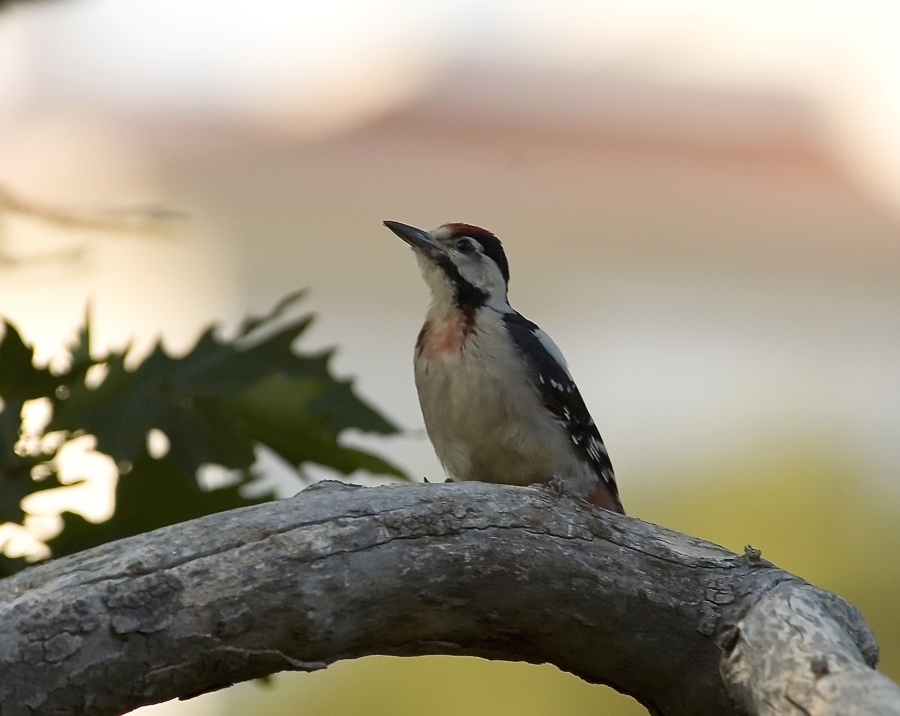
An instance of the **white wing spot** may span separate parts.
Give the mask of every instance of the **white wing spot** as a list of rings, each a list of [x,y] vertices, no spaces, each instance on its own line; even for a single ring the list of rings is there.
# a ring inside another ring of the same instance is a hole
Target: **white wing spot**
[[[599,459],[600,455],[604,455],[608,454],[605,445],[600,441],[592,437],[589,442],[588,452],[597,459]]]

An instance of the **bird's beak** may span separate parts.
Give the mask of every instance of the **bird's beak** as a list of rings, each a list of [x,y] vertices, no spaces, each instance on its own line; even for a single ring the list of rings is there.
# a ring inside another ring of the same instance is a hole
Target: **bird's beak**
[[[437,244],[428,232],[396,221],[384,221],[383,224],[413,248],[429,258],[435,259],[446,252]]]

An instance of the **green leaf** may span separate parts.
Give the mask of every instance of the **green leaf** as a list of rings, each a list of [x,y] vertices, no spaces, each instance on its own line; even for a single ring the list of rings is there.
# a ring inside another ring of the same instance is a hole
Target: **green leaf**
[[[312,378],[292,378],[282,375],[276,375],[260,383],[232,404],[231,409],[244,420],[247,432],[253,437],[271,448],[294,465],[300,466],[307,461],[329,466],[347,475],[361,469],[377,474],[385,474],[406,478],[400,469],[377,456],[340,445],[331,427],[333,416],[321,411],[310,410],[310,405],[317,404],[321,408],[328,403],[321,399],[334,391],[335,382]]]
[[[27,496],[36,492],[63,486],[54,473],[38,481],[33,480],[30,475],[30,469],[34,463],[25,460],[23,466],[29,469],[22,471],[12,479],[0,479],[0,524],[7,522],[14,522],[20,524],[24,521],[25,514],[21,507],[21,501]]]
[[[238,335],[241,337],[246,337],[259,327],[269,324],[275,321],[285,314],[289,308],[293,307],[297,303],[307,294],[307,288],[295,290],[284,297],[268,312],[260,316],[249,316],[244,320],[239,328]]]
[[[5,402],[0,414],[0,524],[7,522],[21,523],[25,517],[20,504],[24,497],[31,493],[60,486],[61,485],[54,473],[39,481],[32,480],[31,471],[35,465],[46,460],[47,455],[18,455],[14,449],[19,437],[21,425],[21,409],[24,401],[20,398],[9,398]]]
[[[354,429],[388,435],[398,433],[398,428],[357,396],[353,390],[352,380],[342,381],[330,380],[326,388],[308,403],[306,409],[311,413],[328,417],[327,429],[335,435],[346,429]]]
[[[21,412],[23,404],[23,398],[5,398],[0,415],[0,470],[5,470],[14,464],[14,459],[19,457],[14,450],[15,446],[19,439],[21,427]]]
[[[144,449],[148,431],[155,428],[167,434],[171,447],[170,458],[186,479],[193,482],[197,468],[205,462],[245,470],[253,463],[255,442],[263,442],[295,465],[312,460],[348,474],[362,468],[378,473],[403,476],[400,470],[378,457],[340,446],[336,437],[348,427],[388,435],[398,429],[357,396],[349,381],[338,382],[329,374],[330,351],[306,356],[296,354],[291,346],[312,321],[309,315],[282,320],[283,312],[301,296],[299,292],[287,297],[267,316],[247,320],[237,341],[230,344],[217,338],[213,326],[204,332],[190,352],[179,358],[171,357],[159,345],[135,370],[126,370],[124,354],[111,354],[106,361],[108,375],[98,387],[90,389],[81,384],[72,385],[67,399],[55,399],[55,411],[47,430],[83,431],[97,436],[98,448],[118,461],[134,461]],[[268,390],[279,379],[285,384]]]
[[[0,395],[6,400],[13,398],[32,399],[51,395],[60,381],[46,369],[34,367],[33,362],[34,349],[25,344],[16,328],[8,322],[4,320],[4,333],[0,343]]]
[[[234,341],[223,340],[212,325],[184,356],[171,356],[159,345],[134,369],[125,368],[126,349],[95,360],[90,353],[90,315],[70,348],[70,368],[59,377],[33,366],[33,352],[9,323],[0,346],[0,383],[6,408],[0,413],[0,518],[22,522],[21,500],[28,493],[60,485],[55,474],[38,483],[31,478],[32,468],[53,455],[18,455],[13,451],[21,430],[21,406],[26,399],[47,396],[54,411],[46,432],[61,431],[67,439],[84,433],[96,436],[98,450],[133,468],[117,480],[115,516],[97,526],[72,513],[63,515],[64,529],[50,544],[56,556],[182,520],[271,498],[244,499],[239,489],[248,483],[257,445],[265,445],[296,467],[315,462],[348,475],[359,470],[405,478],[403,471],[376,455],[340,444],[341,435],[347,428],[389,435],[398,429],[355,393],[351,380],[336,381],[329,368],[332,351],[300,355],[293,346],[312,321],[310,315],[287,317],[303,293],[298,291],[284,298],[268,314],[244,320]],[[239,485],[205,492],[197,484],[197,468],[210,463],[237,470]],[[147,435],[153,429],[162,430],[169,439],[169,452],[157,461],[147,454]],[[89,368],[103,362],[107,375],[97,387],[84,385]],[[15,568],[20,560],[0,560],[0,569]]]
[[[186,482],[177,467],[167,457],[156,461],[144,452],[136,461],[131,471],[119,478],[116,490],[116,508],[113,517],[96,525],[73,513],[63,513],[64,528],[62,532],[48,542],[54,557],[74,553],[110,541],[130,536],[216,512],[268,501],[275,497],[271,493],[252,498],[242,497],[241,488],[250,482],[245,479],[236,485],[208,491]]]
[[[63,374],[59,376],[60,383],[69,387],[74,384],[82,382],[89,368],[99,362],[93,359],[90,352],[91,336],[90,330],[91,318],[90,304],[85,309],[84,324],[80,329],[75,341],[67,346],[71,360],[68,370]]]

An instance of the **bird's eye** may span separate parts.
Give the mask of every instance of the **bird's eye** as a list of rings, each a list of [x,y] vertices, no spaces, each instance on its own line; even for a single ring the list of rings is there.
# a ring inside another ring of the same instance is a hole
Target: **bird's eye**
[[[456,241],[455,246],[456,250],[464,254],[472,254],[475,250],[475,246],[471,239],[467,238],[461,238]]]

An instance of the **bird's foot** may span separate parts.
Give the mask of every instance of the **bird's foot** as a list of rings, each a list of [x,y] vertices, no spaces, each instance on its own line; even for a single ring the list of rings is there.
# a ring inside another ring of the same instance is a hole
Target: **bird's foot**
[[[555,475],[544,482],[540,484],[543,488],[550,492],[557,500],[563,497],[567,492],[565,481],[561,478]]]

